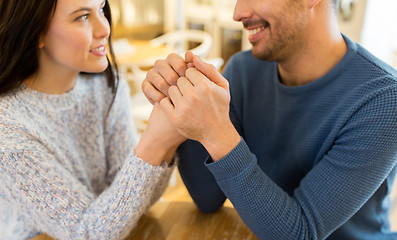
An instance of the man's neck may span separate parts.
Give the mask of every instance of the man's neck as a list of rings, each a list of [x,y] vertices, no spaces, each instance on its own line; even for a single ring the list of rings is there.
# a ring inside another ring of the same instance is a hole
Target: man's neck
[[[328,37],[325,41],[324,39],[312,40],[310,46],[307,46],[307,48],[291,57],[287,60],[278,64],[279,71],[282,83],[288,86],[297,86],[306,84],[314,81],[325,75],[339,63],[347,51],[347,46],[341,34],[337,34],[339,35],[334,37]]]
[[[347,47],[343,37],[340,32],[337,19],[334,11],[330,9],[330,4],[325,4],[325,2],[320,2],[322,3],[310,9],[309,15],[310,19],[310,23],[304,31],[302,35],[306,37],[297,48],[291,52],[293,53],[282,61],[277,62],[282,83],[289,86],[297,86],[306,84],[315,81],[329,72],[340,62],[346,53]]]

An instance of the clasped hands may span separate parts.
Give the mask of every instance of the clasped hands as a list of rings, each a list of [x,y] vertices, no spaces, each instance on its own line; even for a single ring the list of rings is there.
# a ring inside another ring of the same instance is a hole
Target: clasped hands
[[[203,62],[199,57],[188,51],[185,55],[185,59],[176,54],[171,54],[165,59],[156,61],[153,68],[149,71],[142,85],[142,89],[145,95],[152,104],[159,105],[169,120],[175,127],[178,132],[186,138],[198,141],[204,146],[211,156],[214,161],[221,159],[235,147],[241,139],[230,120],[229,111],[230,94],[228,81],[219,73],[215,67],[210,64]]]

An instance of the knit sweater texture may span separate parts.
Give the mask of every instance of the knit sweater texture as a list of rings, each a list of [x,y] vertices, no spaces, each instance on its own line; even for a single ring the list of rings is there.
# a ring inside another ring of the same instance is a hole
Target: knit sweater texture
[[[59,95],[44,94],[33,90],[24,85],[12,93],[0,97],[0,240],[29,239],[41,233],[45,233],[57,239],[123,239],[135,225],[146,209],[160,197],[166,186],[173,168],[165,166],[151,166],[134,155],[134,149],[137,142],[137,138],[130,110],[129,88],[125,81],[121,79],[114,103],[109,111],[113,96],[103,76],[80,75],[72,91]]]
[[[358,44],[345,37],[348,50],[344,57],[330,72],[313,82],[300,86],[286,86],[280,82],[277,63],[257,59],[248,51],[237,54],[228,62],[223,75],[230,81],[231,99],[230,117],[243,140],[225,157],[214,163],[199,143],[192,141],[185,142],[178,150],[180,158],[179,167],[182,178],[195,202],[203,212],[216,211],[228,197],[241,217],[250,229],[261,239],[287,240],[292,239],[355,239],[360,240],[397,239],[397,234],[391,232],[389,218],[390,200],[389,196],[396,174],[397,152],[397,74],[395,70],[372,55]]]

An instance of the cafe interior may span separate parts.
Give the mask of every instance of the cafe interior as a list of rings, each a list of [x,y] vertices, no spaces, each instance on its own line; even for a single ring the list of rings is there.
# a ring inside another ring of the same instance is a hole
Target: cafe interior
[[[141,88],[141,84],[145,77],[147,72],[153,65],[156,59],[164,58],[170,53],[175,52],[182,55],[186,50],[191,50],[202,58],[211,63],[220,71],[234,53],[251,48],[247,38],[248,33],[244,31],[241,23],[234,22],[232,18],[234,7],[236,0],[109,0],[112,11],[113,31],[113,46],[122,76],[128,81],[131,91],[131,99],[133,116],[138,132],[142,133],[145,128],[152,106],[143,95]],[[212,215],[200,213],[196,208],[177,171],[174,171],[166,191],[162,197],[139,222],[137,227],[128,239],[256,239],[238,216],[231,203],[227,200],[223,209]],[[361,44],[377,56],[397,69],[397,13],[397,5],[395,0],[383,0],[388,6],[384,4],[378,4],[378,0],[341,0],[338,17],[341,31],[354,41]],[[397,191],[393,193],[394,207],[391,214],[393,229],[397,231]],[[40,236],[36,239],[47,239],[46,236]],[[187,224],[189,229],[179,227]],[[383,39],[381,45],[378,39]],[[206,231],[200,230],[205,226]]]

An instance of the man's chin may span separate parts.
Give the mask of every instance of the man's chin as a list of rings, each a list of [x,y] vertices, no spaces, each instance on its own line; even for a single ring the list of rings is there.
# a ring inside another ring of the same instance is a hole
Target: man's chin
[[[270,54],[268,54],[264,51],[260,51],[260,50],[254,47],[252,49],[252,55],[256,58],[261,59],[259,60],[272,61],[269,55]]]

